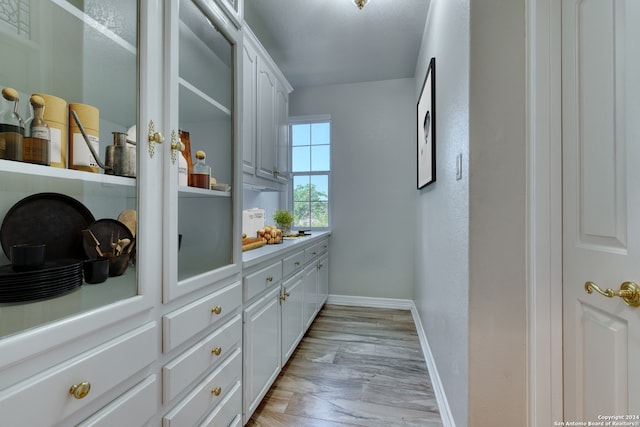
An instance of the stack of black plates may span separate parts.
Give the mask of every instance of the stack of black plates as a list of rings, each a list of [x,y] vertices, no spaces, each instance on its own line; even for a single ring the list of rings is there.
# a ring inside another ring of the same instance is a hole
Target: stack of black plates
[[[83,281],[83,260],[56,260],[46,262],[42,268],[33,271],[15,272],[10,265],[0,266],[0,303],[21,302],[50,298],[70,291],[82,285]]]

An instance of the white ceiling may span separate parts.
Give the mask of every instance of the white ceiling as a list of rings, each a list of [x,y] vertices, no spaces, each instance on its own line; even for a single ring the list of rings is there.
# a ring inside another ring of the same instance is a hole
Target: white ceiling
[[[319,85],[382,80],[413,77],[424,29],[430,0],[370,0],[363,10],[359,10],[351,0],[245,0],[245,19],[294,88]]]

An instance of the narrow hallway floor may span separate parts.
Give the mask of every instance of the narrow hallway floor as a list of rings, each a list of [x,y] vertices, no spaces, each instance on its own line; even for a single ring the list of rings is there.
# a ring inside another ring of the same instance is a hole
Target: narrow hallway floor
[[[325,305],[246,426],[253,427],[329,427],[352,426],[383,427],[409,426],[442,427],[439,411],[411,313],[407,310]]]

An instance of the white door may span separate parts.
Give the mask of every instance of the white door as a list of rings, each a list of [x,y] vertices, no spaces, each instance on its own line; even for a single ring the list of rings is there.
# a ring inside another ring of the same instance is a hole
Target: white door
[[[640,415],[640,307],[628,306],[620,296],[609,297],[585,291],[585,282],[592,281],[603,290],[610,288],[616,291],[627,281],[640,281],[640,0],[563,0],[562,18],[563,156],[563,221],[564,413],[565,421],[607,421],[606,416],[621,416],[625,422],[637,422]]]

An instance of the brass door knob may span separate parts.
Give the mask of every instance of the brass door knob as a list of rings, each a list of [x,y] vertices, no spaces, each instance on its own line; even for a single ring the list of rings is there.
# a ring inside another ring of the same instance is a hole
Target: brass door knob
[[[87,396],[90,391],[91,387],[90,383],[85,381],[78,384],[72,385],[69,390],[69,394],[73,395],[76,399],[81,399]]]
[[[629,282],[629,281],[622,283],[619,290],[614,290],[610,288],[603,290],[593,282],[589,281],[584,284],[586,293],[592,294],[594,290],[600,294],[609,298],[620,297],[630,306],[636,307],[640,306],[640,286],[634,282]]]

